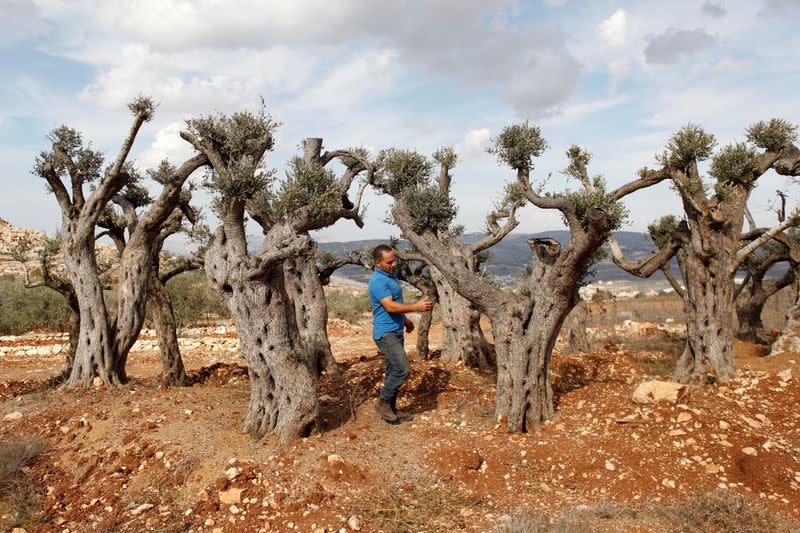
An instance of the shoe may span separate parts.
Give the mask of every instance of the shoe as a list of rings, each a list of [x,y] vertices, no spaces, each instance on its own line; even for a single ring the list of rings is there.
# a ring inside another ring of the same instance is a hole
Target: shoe
[[[390,403],[386,400],[379,398],[374,407],[375,410],[383,420],[389,423],[394,424],[400,423],[397,416],[396,416],[391,408]]]
[[[415,420],[412,415],[403,411],[397,409],[396,404],[396,397],[389,401],[389,403],[392,411],[400,422],[407,422]]]

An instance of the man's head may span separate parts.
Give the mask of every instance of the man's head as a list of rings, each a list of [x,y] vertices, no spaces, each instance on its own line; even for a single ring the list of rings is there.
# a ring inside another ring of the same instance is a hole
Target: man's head
[[[384,244],[376,246],[373,252],[373,260],[376,267],[390,274],[394,274],[397,267],[397,260],[395,252],[392,247]]]

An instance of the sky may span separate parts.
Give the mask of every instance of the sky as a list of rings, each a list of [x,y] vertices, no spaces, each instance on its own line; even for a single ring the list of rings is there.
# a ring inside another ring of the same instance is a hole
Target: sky
[[[800,37],[793,22],[800,17],[800,0],[697,1],[455,0],[398,1],[331,0],[147,0],[106,2],[97,0],[0,0],[0,185],[0,216],[17,226],[52,232],[60,226],[60,214],[42,179],[30,174],[36,154],[47,147],[46,133],[63,123],[76,128],[97,148],[114,155],[131,121],[125,104],[139,94],[151,95],[158,105],[155,119],[143,127],[131,156],[143,171],[166,158],[178,165],[193,152],[178,135],[188,117],[258,108],[261,98],[280,125],[268,165],[281,173],[304,137],[323,137],[326,149],[364,146],[373,151],[395,146],[429,153],[451,144],[459,155],[452,188],[459,210],[457,221],[469,231],[480,231],[487,212],[513,174],[484,149],[503,127],[524,120],[539,125],[550,147],[536,163],[533,177],[554,192],[578,187],[560,172],[566,165],[565,149],[575,143],[593,152],[590,173],[603,175],[612,188],[634,179],[639,168],[656,165],[654,158],[675,131],[692,121],[714,134],[720,146],[744,139],[744,129],[754,121],[778,117],[800,123],[800,102],[795,95],[800,82]],[[321,242],[387,237],[400,231],[384,222],[391,201],[370,191],[365,195],[366,227],[360,230],[349,220],[315,234]],[[663,184],[627,197],[631,218],[623,229],[641,231],[657,216],[682,212],[675,192]],[[759,225],[774,223],[775,190],[789,190],[791,206],[799,200],[800,188],[771,172],[763,177],[750,203]],[[518,232],[537,232],[564,228],[559,214],[527,207],[520,212]],[[196,201],[208,207],[210,194],[200,190]]]

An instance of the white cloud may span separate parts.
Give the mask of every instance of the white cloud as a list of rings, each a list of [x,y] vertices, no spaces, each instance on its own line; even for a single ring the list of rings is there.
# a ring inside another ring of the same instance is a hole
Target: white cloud
[[[623,8],[619,8],[608,18],[602,21],[599,25],[599,31],[602,38],[609,47],[623,47],[626,43],[626,33],[627,29],[626,18],[626,13]]]
[[[553,7],[559,7],[563,6],[567,4],[568,0],[544,0],[545,5]]]
[[[490,130],[487,128],[477,128],[469,131],[464,137],[462,142],[456,147],[457,153],[469,156],[475,156],[483,153],[488,143],[490,136]]]
[[[528,64],[513,74],[505,88],[503,95],[506,101],[524,117],[540,118],[557,112],[559,105],[573,95],[578,83],[579,68],[577,63],[571,56],[555,51],[545,50],[532,57]]]

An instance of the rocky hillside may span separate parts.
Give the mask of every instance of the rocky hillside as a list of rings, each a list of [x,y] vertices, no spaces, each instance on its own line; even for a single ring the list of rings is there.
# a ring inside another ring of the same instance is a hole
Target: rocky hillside
[[[9,276],[16,277],[20,277],[24,275],[24,271],[22,265],[11,257],[10,250],[24,238],[29,238],[32,242],[37,243],[47,235],[46,233],[16,227],[0,217],[0,277]],[[99,256],[107,259],[111,259],[115,258],[117,254],[115,248],[109,244],[98,243],[96,250]],[[61,258],[59,257],[56,262],[61,264]],[[36,246],[34,251],[40,247]]]

